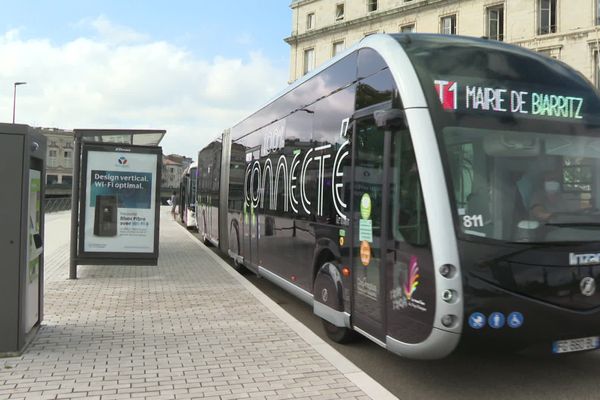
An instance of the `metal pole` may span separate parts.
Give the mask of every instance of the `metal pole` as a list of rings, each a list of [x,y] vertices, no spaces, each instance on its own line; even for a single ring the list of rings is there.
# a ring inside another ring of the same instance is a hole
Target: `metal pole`
[[[71,226],[70,249],[70,266],[69,279],[77,279],[77,259],[78,237],[79,201],[80,180],[81,148],[82,142],[80,133],[74,130],[74,138],[75,144],[74,148],[72,188],[71,201]]]
[[[14,125],[15,121],[16,102],[16,89],[18,85],[23,85],[27,83],[25,82],[14,82],[13,101],[13,115],[12,122]]]
[[[15,117],[16,103],[16,88],[17,86],[15,82],[14,86],[13,99],[13,114],[12,122],[14,125],[15,121]]]

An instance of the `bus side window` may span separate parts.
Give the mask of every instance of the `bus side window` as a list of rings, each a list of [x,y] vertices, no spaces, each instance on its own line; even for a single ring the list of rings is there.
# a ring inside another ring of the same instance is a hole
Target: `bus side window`
[[[389,69],[385,69],[373,75],[360,81],[357,88],[356,97],[356,108],[357,110],[388,101],[393,101],[395,107],[402,108],[402,105],[398,96],[394,81]]]
[[[211,205],[216,208],[220,207],[219,206],[220,196],[220,180],[221,158],[221,154],[222,144],[219,142],[216,143],[215,155],[213,161],[213,165],[211,168],[212,181],[211,200]]]
[[[393,171],[392,200],[393,215],[392,222],[392,230],[395,240],[418,246],[423,246],[429,244],[429,238],[425,208],[420,183],[419,174],[409,130],[403,130],[394,133],[392,137],[392,145],[393,149],[391,167]]]
[[[370,76],[379,72],[387,67],[386,63],[380,55],[374,50],[370,48],[364,48],[359,50],[357,62],[357,77],[359,80]]]
[[[245,167],[245,154],[246,150],[244,146],[233,141],[231,149],[230,175],[229,186],[229,207],[231,211],[239,212],[243,211]]]

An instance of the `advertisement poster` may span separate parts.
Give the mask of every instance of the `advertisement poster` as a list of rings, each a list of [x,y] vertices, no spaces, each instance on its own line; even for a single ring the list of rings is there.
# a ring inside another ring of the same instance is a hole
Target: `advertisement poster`
[[[41,171],[30,168],[29,173],[30,178],[29,183],[29,203],[28,218],[27,267],[26,293],[25,302],[25,317],[26,331],[29,331],[37,322],[39,318],[39,310],[38,306],[39,300],[40,256],[42,252],[42,248],[39,237],[41,229]]]
[[[157,153],[136,152],[134,148],[124,147],[109,151],[88,150],[84,179],[85,194],[81,198],[85,202],[83,236],[83,251],[94,253],[155,253],[156,201],[158,158]]]

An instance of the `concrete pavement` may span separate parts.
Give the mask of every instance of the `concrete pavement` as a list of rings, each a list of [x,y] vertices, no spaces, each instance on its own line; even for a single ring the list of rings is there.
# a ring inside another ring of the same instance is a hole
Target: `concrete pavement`
[[[118,399],[140,398],[173,399],[203,398],[208,399],[393,399],[392,395],[246,281],[184,229],[169,218],[168,210],[161,211],[160,265],[153,267],[112,266],[80,266],[77,281],[68,280],[69,213],[49,214],[46,220],[45,252],[46,257],[45,320],[37,336],[21,357],[0,359],[0,399],[69,399],[73,398]]]

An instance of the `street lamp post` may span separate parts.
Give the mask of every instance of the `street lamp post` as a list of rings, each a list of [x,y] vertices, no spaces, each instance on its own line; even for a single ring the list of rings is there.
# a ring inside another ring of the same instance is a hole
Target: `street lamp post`
[[[28,82],[14,82],[13,102],[13,117],[12,121],[14,125],[15,121],[15,117],[16,101],[16,90],[17,86],[22,85],[24,85]]]

